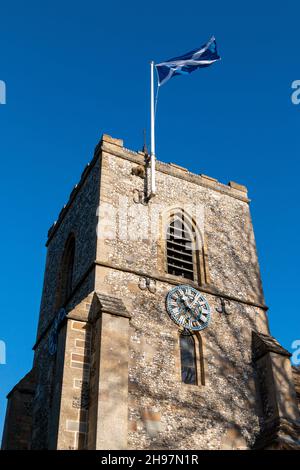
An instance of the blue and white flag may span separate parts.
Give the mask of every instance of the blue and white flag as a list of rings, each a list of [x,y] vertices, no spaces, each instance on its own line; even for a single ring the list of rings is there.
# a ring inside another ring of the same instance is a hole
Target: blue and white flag
[[[216,41],[213,36],[209,41],[199,49],[194,50],[183,55],[155,65],[158,75],[158,87],[165,83],[174,76],[179,75],[186,75],[199,68],[206,67],[219,60],[220,60],[217,50]]]

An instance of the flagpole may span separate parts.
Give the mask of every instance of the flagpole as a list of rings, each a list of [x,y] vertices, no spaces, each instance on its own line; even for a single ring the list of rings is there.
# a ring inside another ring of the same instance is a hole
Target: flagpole
[[[150,92],[151,98],[151,149],[150,153],[151,171],[151,192],[149,196],[149,198],[153,197],[156,193],[155,168],[155,120],[154,97],[154,61],[151,61],[150,65],[151,69],[151,94]]]

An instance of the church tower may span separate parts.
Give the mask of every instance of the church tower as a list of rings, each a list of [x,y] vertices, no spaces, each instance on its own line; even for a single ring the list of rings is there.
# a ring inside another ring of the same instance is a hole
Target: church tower
[[[48,232],[46,265],[38,328],[32,369],[9,393],[2,449],[241,449],[296,448],[299,443],[299,412],[288,352],[270,335],[246,187],[233,182],[225,185],[208,176],[194,174],[179,165],[156,162],[157,195],[149,200],[147,194],[149,170],[147,154],[126,149],[121,140],[104,135],[95,150],[94,158],[86,168],[55,223]]]

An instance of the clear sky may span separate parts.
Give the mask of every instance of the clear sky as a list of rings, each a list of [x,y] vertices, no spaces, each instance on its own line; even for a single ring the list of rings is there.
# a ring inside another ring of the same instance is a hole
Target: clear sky
[[[253,0],[246,6],[245,2],[188,0],[116,1],[17,1],[1,2],[0,57],[0,77],[7,85],[7,105],[0,105],[1,208],[0,255],[1,322],[0,340],[5,341],[7,350],[6,365],[0,365],[0,430],[4,416],[7,392],[31,367],[43,278],[46,234],[68,197],[86,163],[91,160],[94,148],[103,132],[124,139],[125,146],[134,150],[141,149],[143,142],[143,128],[149,126],[149,60],[160,61],[182,54],[203,44],[213,33],[216,37],[222,61],[187,77],[176,77],[161,88],[158,111],[157,154],[160,160],[177,163],[197,173],[205,173],[227,184],[230,179],[246,185],[252,200],[251,207],[272,334],[289,350],[293,340],[300,339],[299,316],[299,199],[300,107],[291,103],[291,83],[300,78],[300,38],[299,25],[300,3]]]

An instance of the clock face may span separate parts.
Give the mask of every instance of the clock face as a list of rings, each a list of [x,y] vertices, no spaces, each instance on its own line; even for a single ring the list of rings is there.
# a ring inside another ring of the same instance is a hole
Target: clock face
[[[200,331],[208,326],[210,319],[210,307],[205,297],[197,290],[187,285],[179,285],[171,290],[167,295],[166,304],[168,313],[175,323],[187,330]]]

